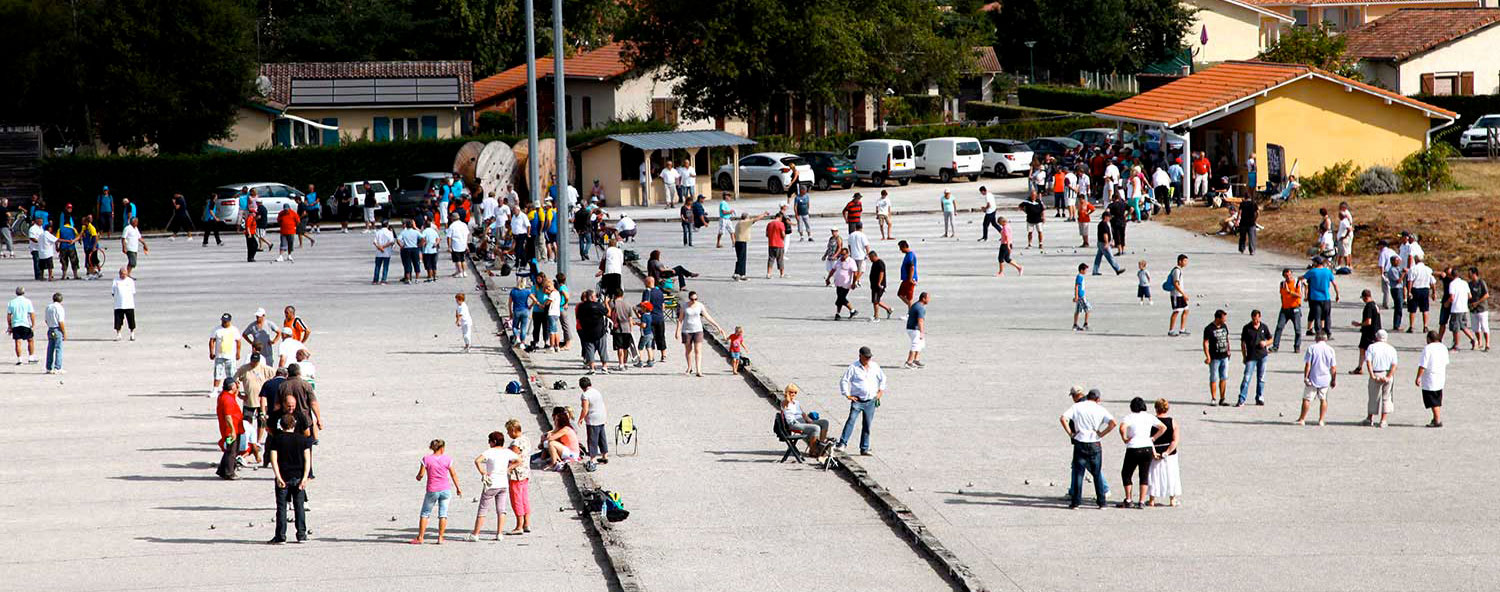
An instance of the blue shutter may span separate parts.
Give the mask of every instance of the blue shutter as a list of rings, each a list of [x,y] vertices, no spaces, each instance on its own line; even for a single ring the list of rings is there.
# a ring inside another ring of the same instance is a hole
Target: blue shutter
[[[433,139],[437,138],[437,116],[421,116],[421,138],[426,139]]]
[[[373,138],[376,141],[389,141],[391,137],[390,134],[390,118],[386,117],[374,117],[373,122],[374,133]]]
[[[287,147],[291,145],[291,121],[284,119],[276,119],[273,124],[273,145],[280,147]]]
[[[329,146],[334,146],[339,144],[340,138],[338,130],[322,130],[322,145]],[[338,118],[323,118],[321,121],[322,124],[330,126],[338,126]]]

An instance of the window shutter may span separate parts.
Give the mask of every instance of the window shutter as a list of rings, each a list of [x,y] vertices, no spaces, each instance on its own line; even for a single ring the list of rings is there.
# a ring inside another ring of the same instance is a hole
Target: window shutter
[[[273,142],[275,146],[283,147],[287,147],[291,145],[291,120],[279,119],[273,123]]]
[[[334,146],[339,144],[340,139],[338,130],[322,130],[322,145],[329,146]],[[330,126],[338,126],[338,118],[323,118],[321,121],[322,124]]]
[[[1470,72],[1462,72],[1460,75],[1460,86],[1458,94],[1464,96],[1472,96],[1474,93],[1474,74],[1471,70]]]
[[[1435,75],[1431,73],[1425,73],[1420,76],[1420,94],[1429,95],[1433,94],[1435,87]]]
[[[438,125],[436,116],[422,116],[420,124],[421,128],[421,138],[426,139],[434,139],[438,137]]]
[[[391,137],[390,132],[390,117],[375,117],[373,120],[373,137],[374,141],[389,141]]]

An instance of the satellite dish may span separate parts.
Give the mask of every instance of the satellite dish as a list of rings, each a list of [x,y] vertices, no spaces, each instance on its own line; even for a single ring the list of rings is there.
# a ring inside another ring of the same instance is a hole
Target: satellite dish
[[[256,85],[258,93],[263,97],[269,96],[272,91],[272,83],[268,76],[263,75],[259,75],[256,80]]]

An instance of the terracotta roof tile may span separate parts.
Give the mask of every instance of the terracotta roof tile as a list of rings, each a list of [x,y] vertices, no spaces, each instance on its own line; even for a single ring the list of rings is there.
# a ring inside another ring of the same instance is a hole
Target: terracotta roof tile
[[[1405,97],[1395,93],[1304,65],[1241,61],[1230,61],[1132,97],[1094,112],[1101,116],[1176,126],[1196,117],[1227,106],[1283,83],[1308,75],[1313,75],[1384,97],[1408,106],[1455,118],[1456,113]]]
[[[266,98],[284,105],[290,102],[291,79],[405,78],[454,77],[459,78],[460,102],[472,104],[474,100],[471,63],[467,61],[391,61],[387,62],[325,62],[269,63],[261,64],[260,73],[271,80],[271,91]]]
[[[1351,30],[1345,33],[1347,55],[1355,58],[1402,60],[1500,22],[1500,8],[1409,8],[1400,10]]]
[[[624,43],[615,42],[593,50],[579,53],[564,59],[565,75],[569,78],[580,78],[596,80],[609,80],[629,72],[631,68],[623,57]],[[524,86],[526,81],[526,68],[523,64],[474,82],[476,100],[481,103]],[[553,58],[537,58],[537,75],[539,80],[551,77],[553,73]]]
[[[1415,6],[1444,2],[1450,2],[1454,0],[1243,0],[1249,3],[1264,6],[1289,6],[1352,5],[1375,5],[1408,4]],[[1476,0],[1472,2],[1477,6],[1480,3]]]
[[[974,47],[976,53],[973,71],[981,73],[998,73],[1003,71],[995,51],[993,47],[989,46]]]

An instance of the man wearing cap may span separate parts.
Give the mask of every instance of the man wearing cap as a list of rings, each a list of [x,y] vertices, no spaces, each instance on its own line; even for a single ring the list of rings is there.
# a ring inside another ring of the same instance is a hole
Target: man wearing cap
[[[839,382],[839,393],[850,401],[850,411],[843,428],[838,447],[843,448],[851,437],[856,419],[861,420],[860,455],[867,456],[871,454],[870,432],[874,419],[875,411],[886,387],[886,377],[880,366],[873,361],[873,355],[870,347],[862,346],[858,352],[858,360],[850,365],[845,371]]]
[[[234,374],[234,381],[239,383],[244,418],[254,429],[254,437],[249,441],[250,451],[257,463],[261,462],[261,450],[267,428],[265,411],[262,406],[260,394],[265,384],[275,376],[275,370],[263,361],[262,355],[258,352],[252,352],[248,363],[240,367]]]
[[[213,388],[217,390],[224,381],[233,379],[235,372],[235,364],[241,355],[240,331],[232,325],[232,317],[228,312],[221,315],[221,325],[211,333],[208,345],[209,356],[213,364]]]
[[[1117,426],[1116,420],[1099,402],[1102,393],[1097,389],[1090,389],[1083,401],[1076,402],[1060,416],[1060,423],[1072,441],[1073,449],[1071,470],[1069,508],[1074,509],[1080,506],[1084,475],[1087,471],[1093,480],[1097,506],[1100,510],[1105,507],[1107,493],[1104,479],[1101,474],[1102,454],[1101,440]]]
[[[278,368],[286,367],[290,364],[294,364],[297,360],[296,356],[298,351],[306,350],[305,345],[299,340],[295,338],[295,331],[293,327],[288,326],[281,329],[281,336],[279,341],[278,354]]]
[[[98,196],[96,210],[100,226],[103,230],[106,237],[108,237],[113,226],[113,219],[114,199],[109,186],[103,186],[102,193]]]
[[[1392,388],[1394,384],[1394,376],[1397,369],[1397,351],[1386,342],[1388,335],[1386,331],[1380,330],[1375,333],[1375,342],[1369,345],[1365,353],[1364,362],[1369,373],[1367,386],[1368,398],[1367,418],[1361,425],[1375,425],[1382,428],[1387,426],[1387,416],[1393,409]],[[1378,424],[1375,418],[1378,414]]]
[[[246,327],[240,336],[244,341],[252,346],[254,352],[259,354],[263,360],[269,361],[274,360],[272,347],[279,338],[279,330],[266,320],[266,310],[260,308],[255,311],[255,321]]]

